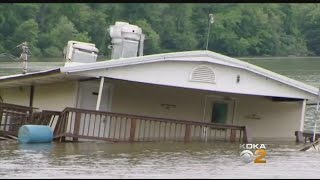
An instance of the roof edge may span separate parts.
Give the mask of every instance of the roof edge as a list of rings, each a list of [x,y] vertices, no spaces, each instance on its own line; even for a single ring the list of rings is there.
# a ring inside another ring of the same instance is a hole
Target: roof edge
[[[45,75],[56,74],[61,73],[61,69],[59,68],[53,68],[55,69],[51,69],[43,71],[35,72],[24,74],[19,74],[4,76],[0,77],[0,83],[3,82],[7,81],[20,79],[32,77]]]

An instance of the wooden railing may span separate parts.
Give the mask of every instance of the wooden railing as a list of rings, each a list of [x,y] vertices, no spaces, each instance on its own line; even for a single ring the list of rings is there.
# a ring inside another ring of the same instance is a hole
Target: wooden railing
[[[214,140],[233,141],[247,142],[247,136],[245,126],[241,126],[209,123],[196,121],[191,121],[159,118],[124,114],[107,112],[91,110],[71,108],[66,108],[62,113],[59,122],[56,126],[56,139],[61,141],[68,140],[77,141],[80,139],[87,139],[102,140],[116,142],[120,141],[127,142],[152,141],[183,141],[187,142],[194,141],[210,141]]]
[[[60,121],[61,117],[61,113],[60,111],[56,111],[44,110],[40,112],[34,112],[32,115],[31,119],[33,119],[27,124],[45,125],[49,126],[50,127],[54,130],[54,134],[56,134],[56,124]]]
[[[32,112],[33,109],[30,107],[15,105],[14,104],[0,103],[0,131],[5,134],[13,135],[17,135],[17,134],[19,127],[27,123],[30,119]]]
[[[215,140],[247,142],[247,132],[245,126],[228,125],[202,122],[160,118],[133,115],[107,112],[72,108],[65,108],[63,112],[45,110],[40,112],[34,111],[35,109],[30,107],[4,103],[0,103],[0,134],[7,134],[17,136],[19,128],[23,125],[28,124],[46,125],[51,127],[54,131],[55,139],[63,141],[66,140],[78,141],[79,139],[94,140],[101,140],[113,142],[130,142],[153,141],[183,141],[187,142],[196,141],[211,141]]]
[[[50,111],[46,110],[39,112],[33,111],[36,109],[31,107],[5,103],[0,103],[0,130],[1,134],[5,134],[17,136],[18,135],[18,131],[21,126],[26,124],[30,124],[47,125],[53,128],[54,128],[59,119],[60,115],[61,112],[55,111]]]

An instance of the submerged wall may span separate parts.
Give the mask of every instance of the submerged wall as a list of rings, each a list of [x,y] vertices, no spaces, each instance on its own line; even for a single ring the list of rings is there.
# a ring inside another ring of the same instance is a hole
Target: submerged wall
[[[115,112],[140,115],[187,120],[200,121],[204,120],[210,123],[211,107],[211,103],[217,100],[229,99],[228,123],[232,123],[236,125],[244,125],[248,127],[253,137],[268,138],[287,138],[291,139],[295,138],[294,131],[299,130],[300,126],[302,109],[302,102],[278,102],[272,101],[268,98],[260,96],[253,96],[213,92],[179,88],[141,84],[122,81],[113,81],[114,87],[114,91],[112,103],[112,111]],[[172,108],[167,109],[160,104],[171,104],[176,106]],[[207,98],[207,107],[204,112],[205,102],[205,97],[209,95],[214,98]],[[203,114],[206,114],[205,119]]]
[[[49,84],[35,85],[34,89],[33,106],[42,110],[55,110],[60,111],[67,107],[74,107],[76,101],[77,83],[76,81],[70,81],[66,82],[62,82]],[[0,94],[2,98],[4,103],[10,103],[20,105],[29,106],[30,100],[30,86],[21,86],[23,87],[6,88],[0,89]]]
[[[249,129],[254,137],[258,137],[268,139],[276,137],[283,138],[295,138],[294,132],[300,129],[301,117],[302,111],[303,101],[295,102],[275,102],[266,98],[251,96],[243,97],[236,102],[236,119],[235,124],[240,125],[246,125]]]

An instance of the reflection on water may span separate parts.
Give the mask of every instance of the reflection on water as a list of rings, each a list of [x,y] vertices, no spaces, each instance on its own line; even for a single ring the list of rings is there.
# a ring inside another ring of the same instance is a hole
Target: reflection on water
[[[24,143],[20,143],[18,146],[18,149],[24,151],[34,152],[38,153],[45,152],[52,150],[54,145],[53,143],[32,143],[28,144]]]
[[[293,143],[277,144],[267,144],[267,149],[266,164],[243,163],[239,156],[240,151],[239,144],[218,142],[214,143],[137,143],[133,144],[119,143],[103,143],[93,142],[71,143],[33,144],[26,146],[22,146],[17,142],[0,142],[0,178],[320,178],[320,174],[317,172],[320,161],[320,153],[314,152],[298,152],[302,145],[297,145]]]

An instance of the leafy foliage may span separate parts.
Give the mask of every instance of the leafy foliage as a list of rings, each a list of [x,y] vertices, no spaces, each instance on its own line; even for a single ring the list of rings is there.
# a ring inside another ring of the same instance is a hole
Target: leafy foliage
[[[320,55],[320,4],[223,4],[205,3],[201,4],[191,3],[179,4],[169,3],[134,3],[122,4],[112,3],[108,4],[74,3],[70,4],[48,3],[37,4],[29,3],[1,3],[0,8],[0,53],[9,52],[17,45],[25,41],[31,43],[31,50],[35,56],[55,57],[62,56],[63,49],[69,40],[75,40],[95,43],[102,55],[109,56],[111,51],[107,48],[110,43],[110,39],[107,28],[117,21],[124,21],[140,26],[146,35],[144,54],[149,54],[180,51],[197,50],[205,50],[208,32],[208,13],[214,13],[215,21],[210,27],[209,50],[232,56],[283,56],[294,55],[299,56]]]

